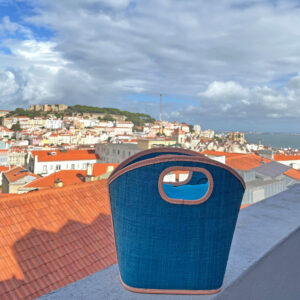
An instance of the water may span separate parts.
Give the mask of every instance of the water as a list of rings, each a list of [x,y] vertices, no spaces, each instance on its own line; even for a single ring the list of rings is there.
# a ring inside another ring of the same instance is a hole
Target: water
[[[264,145],[269,146],[276,148],[289,148],[300,149],[300,134],[277,133],[276,133],[247,133],[245,134],[245,138],[249,144],[253,143],[258,144],[259,144],[259,142]]]

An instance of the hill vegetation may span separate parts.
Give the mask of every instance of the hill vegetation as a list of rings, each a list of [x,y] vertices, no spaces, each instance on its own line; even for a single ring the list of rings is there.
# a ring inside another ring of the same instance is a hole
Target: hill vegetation
[[[32,118],[37,117],[45,117],[50,114],[54,115],[59,118],[70,115],[79,114],[83,115],[85,113],[95,113],[104,114],[98,119],[104,120],[113,121],[114,119],[112,115],[126,116],[126,121],[132,121],[135,126],[141,126],[145,123],[151,123],[156,120],[149,115],[141,113],[134,113],[127,111],[123,111],[116,108],[103,108],[91,106],[81,105],[73,105],[75,106],[70,106],[64,111],[58,112],[54,112],[32,111],[26,110],[22,108],[17,108],[13,111],[10,111],[9,116],[24,116]]]

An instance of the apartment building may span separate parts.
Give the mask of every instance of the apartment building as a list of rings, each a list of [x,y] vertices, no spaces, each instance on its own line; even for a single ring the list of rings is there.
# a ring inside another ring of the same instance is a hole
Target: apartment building
[[[123,144],[101,144],[101,143],[96,145],[95,149],[96,153],[100,158],[101,162],[106,163],[119,163],[121,162],[132,155],[142,150],[138,149],[138,145],[136,144],[131,143],[127,144],[121,143]]]
[[[95,150],[97,154],[100,158],[101,162],[110,163],[119,163],[131,156],[140,151],[157,147],[166,147],[171,146],[171,147],[176,145],[176,141],[167,139],[140,139],[135,142],[127,143],[118,143],[112,144],[114,143],[106,144],[100,143],[95,146]]]
[[[92,164],[100,162],[99,156],[95,153],[95,150],[40,150],[36,151],[30,151],[27,155],[25,161],[25,167],[35,174],[39,174],[45,176],[61,170],[86,170],[88,164]]]
[[[12,147],[9,149],[8,158],[8,164],[11,166],[24,166],[25,162],[25,158],[27,153],[27,147]]]
[[[16,167],[2,173],[2,193],[5,194],[9,193],[11,194],[15,194],[22,193],[20,190],[23,186],[32,181],[40,177],[41,176],[39,176],[28,171],[28,170],[21,167]]]

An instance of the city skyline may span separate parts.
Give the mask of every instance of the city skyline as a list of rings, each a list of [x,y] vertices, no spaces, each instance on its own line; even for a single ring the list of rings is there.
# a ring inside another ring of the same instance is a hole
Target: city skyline
[[[126,0],[96,1],[55,1],[0,1],[0,104],[3,109],[12,109],[40,103],[88,104],[103,107],[115,107],[135,112],[146,112],[159,120],[159,93],[163,94],[163,119],[183,121],[218,130],[232,130],[297,132],[296,124],[300,117],[299,101],[300,97],[300,41],[297,26],[300,22],[299,1],[240,1],[236,0],[212,1],[152,1],[143,2]]]

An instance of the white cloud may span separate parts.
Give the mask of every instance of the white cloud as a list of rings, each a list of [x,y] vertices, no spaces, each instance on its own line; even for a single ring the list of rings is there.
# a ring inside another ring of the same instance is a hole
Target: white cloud
[[[213,83],[209,84],[209,85],[206,91],[202,93],[198,93],[198,96],[202,96],[209,99],[216,100],[226,100],[229,98],[232,100],[243,100],[243,99],[248,97],[249,91],[247,88],[243,88],[240,84],[237,83],[232,81],[224,82],[214,81]]]
[[[4,16],[1,21],[0,26],[0,36],[13,35],[17,33],[19,33],[23,34],[26,38],[30,38],[32,37],[32,33],[31,30],[17,23],[11,21],[9,16]]]
[[[191,0],[187,1],[154,0],[144,1],[116,0],[81,0],[51,1],[40,0],[33,3],[35,15],[26,18],[22,25],[14,23],[8,18],[4,18],[0,26],[0,32],[5,32],[5,37],[0,46],[9,48],[12,54],[0,54],[0,69],[13,72],[18,89],[17,95],[11,103],[15,106],[18,98],[22,104],[47,101],[64,102],[68,104],[79,103],[125,107],[133,107],[137,103],[128,101],[131,94],[137,93],[174,95],[182,99],[199,98],[200,107],[196,102],[183,101],[187,108],[176,108],[176,105],[166,105],[164,112],[175,118],[178,114],[187,121],[195,122],[202,118],[207,119],[218,116],[218,122],[228,124],[223,115],[230,116],[231,120],[242,117],[246,120],[264,118],[268,119],[278,113],[280,119],[288,115],[298,116],[300,81],[298,73],[300,69],[300,8],[291,0],[273,2],[265,0],[246,2],[238,0],[210,1]],[[26,28],[26,23],[42,28],[46,26],[56,32],[49,41],[34,40],[35,32]],[[159,116],[155,104],[142,101],[136,108]],[[20,40],[12,35],[23,30],[28,32],[25,40]]]
[[[274,119],[281,119],[290,122],[289,127],[294,121],[294,126],[300,117],[300,111],[299,107],[300,101],[300,76],[295,74],[282,89],[266,87],[258,87],[246,88],[235,82],[213,82],[207,86],[206,90],[199,93],[200,102],[200,106],[194,106],[192,110],[186,106],[178,111],[178,117],[183,118],[189,116],[191,121],[195,121],[197,117],[218,124],[223,122],[223,126],[227,128],[234,124],[242,129],[249,120],[253,127],[266,122],[273,125],[281,128],[283,124],[278,123],[274,123]],[[293,131],[297,131],[297,127],[293,127]]]
[[[18,89],[18,86],[16,82],[15,77],[13,73],[9,71],[0,71],[0,102],[2,105],[6,103],[4,102],[11,100],[15,95]]]

